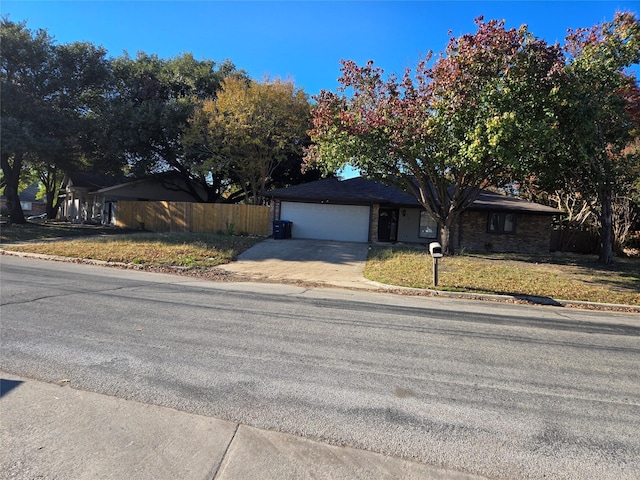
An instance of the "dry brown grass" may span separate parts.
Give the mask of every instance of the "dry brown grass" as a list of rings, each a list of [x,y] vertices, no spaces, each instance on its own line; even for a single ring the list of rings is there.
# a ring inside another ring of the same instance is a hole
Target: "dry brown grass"
[[[439,280],[437,289],[452,291],[545,297],[560,300],[571,300],[632,305],[640,305],[640,259],[618,258],[612,266],[600,266],[593,256],[571,254],[523,255],[490,254],[486,255],[459,255],[445,257],[439,260]],[[365,273],[366,278],[387,284],[418,288],[433,288],[433,260],[426,250],[405,248],[375,248],[371,250]]]
[[[125,235],[115,235],[100,237],[90,237],[15,245],[4,245],[5,249],[17,251],[131,264],[152,267],[181,267],[191,269],[200,269],[212,267],[232,261],[238,254],[262,240],[260,237],[245,237],[213,234],[179,233],[138,233]]]
[[[535,256],[489,254],[447,256],[439,261],[439,285],[437,289],[450,291],[545,297],[561,300],[573,300],[631,305],[640,305],[640,258],[617,258],[613,266],[600,266],[592,255],[552,254]],[[180,233],[161,234],[144,232],[140,233],[117,234],[115,230],[95,227],[53,225],[48,226],[29,225],[23,226],[2,227],[2,241],[37,239],[54,236],[89,235],[93,236],[15,245],[5,244],[3,248],[19,251],[132,264],[143,267],[178,268],[190,271],[199,271],[232,261],[238,254],[262,240],[262,237],[245,237],[225,235]],[[432,259],[426,250],[401,247],[372,247],[365,271],[366,278],[386,284],[417,288],[432,288]]]

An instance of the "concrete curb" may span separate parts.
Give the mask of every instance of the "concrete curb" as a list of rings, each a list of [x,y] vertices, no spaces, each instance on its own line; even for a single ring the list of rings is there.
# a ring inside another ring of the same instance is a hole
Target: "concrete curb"
[[[408,295],[427,296],[469,300],[477,300],[510,303],[524,303],[534,305],[551,306],[612,311],[631,313],[640,313],[640,306],[557,299],[524,295],[504,295],[461,292],[452,292],[440,290],[412,288],[385,284],[368,280],[363,277],[363,290],[376,291]],[[125,269],[145,270],[144,266],[119,262],[112,262],[90,259],[85,259],[7,250],[0,246],[0,255],[9,255],[27,258],[32,258],[70,263],[76,263]],[[325,283],[311,282],[313,287],[360,289],[352,286],[345,286],[345,284],[324,282]],[[242,281],[255,281],[266,283],[273,279],[261,275],[255,279],[250,276],[240,276]],[[277,279],[277,283],[285,283],[304,284],[304,282],[288,282],[284,279]],[[180,273],[182,269],[176,268],[170,271],[165,269],[163,273]],[[220,270],[227,274],[222,265]]]
[[[378,287],[393,293],[423,295],[471,300],[479,300],[499,302],[507,302],[511,303],[518,302],[546,306],[569,307],[588,309],[619,311],[634,313],[640,313],[640,306],[602,303],[573,300],[566,300],[524,295],[509,295],[487,294],[464,292],[456,292],[428,289],[420,289],[408,287],[404,287],[378,283]]]

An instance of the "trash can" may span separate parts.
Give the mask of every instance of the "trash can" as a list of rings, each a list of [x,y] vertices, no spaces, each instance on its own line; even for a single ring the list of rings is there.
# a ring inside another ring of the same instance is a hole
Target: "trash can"
[[[291,237],[292,222],[284,220],[273,221],[273,239],[287,239]]]

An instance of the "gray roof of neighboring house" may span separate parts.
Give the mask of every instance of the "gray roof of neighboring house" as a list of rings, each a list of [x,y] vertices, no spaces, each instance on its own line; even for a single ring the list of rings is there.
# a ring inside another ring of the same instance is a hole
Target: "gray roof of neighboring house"
[[[44,199],[37,199],[36,197],[40,190],[40,182],[35,182],[23,190],[19,193],[19,197],[21,201],[31,202],[38,203],[44,203]]]
[[[357,177],[352,179],[342,180],[335,178],[321,180],[265,192],[264,196],[290,201],[320,203],[366,205],[377,203],[408,207],[420,207],[419,203],[414,196],[395,187],[361,177]],[[470,209],[479,210],[513,211],[527,213],[552,215],[561,214],[561,211],[553,208],[513,197],[482,190]]]
[[[30,185],[21,191],[19,193],[19,199],[24,202],[41,203],[45,203],[44,199],[37,199],[36,197],[40,189],[40,182],[35,182]],[[7,198],[3,193],[0,198]]]
[[[89,172],[74,172],[67,175],[64,182],[65,186],[70,182],[73,187],[80,188],[85,188],[91,190],[96,190],[107,187],[126,182],[128,178],[120,176],[121,177],[97,174]]]
[[[151,174],[140,177],[135,177],[120,178],[120,181],[99,189],[99,193],[106,193],[116,191],[120,189],[129,187],[136,184],[151,183],[162,185],[179,185],[184,186],[185,184],[184,177],[177,172],[173,171]],[[199,187],[199,183],[193,182],[195,188]]]

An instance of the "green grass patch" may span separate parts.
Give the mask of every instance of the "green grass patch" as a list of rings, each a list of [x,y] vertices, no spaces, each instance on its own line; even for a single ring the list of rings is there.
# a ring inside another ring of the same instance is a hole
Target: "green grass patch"
[[[145,233],[89,237],[15,245],[4,245],[4,249],[25,252],[134,264],[152,267],[181,267],[187,269],[202,269],[228,263],[243,251],[259,242],[262,238],[199,233]]]
[[[594,256],[561,253],[563,254],[532,255],[500,254],[446,256],[438,261],[438,290],[511,295],[525,295],[565,300],[573,300],[632,305],[640,305],[640,260],[636,258],[617,258],[613,265],[605,266],[598,264]],[[366,278],[386,284],[417,288],[433,288],[433,259],[426,250],[400,247],[372,247],[365,271]]]

